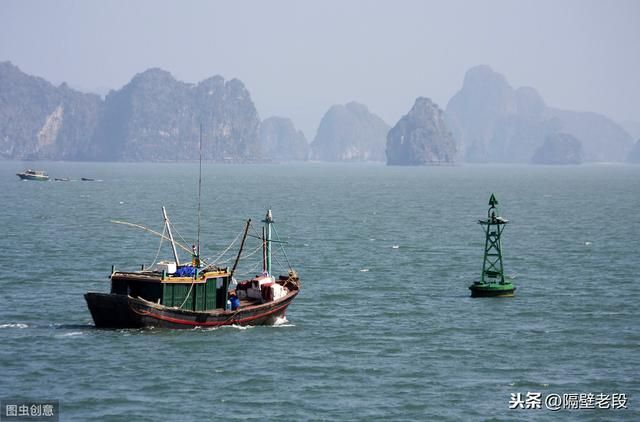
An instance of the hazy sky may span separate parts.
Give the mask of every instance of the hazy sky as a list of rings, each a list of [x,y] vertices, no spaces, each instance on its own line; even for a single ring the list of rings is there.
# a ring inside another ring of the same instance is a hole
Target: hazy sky
[[[311,142],[323,115],[331,105],[359,100],[391,125],[410,109],[417,96],[429,96],[444,109],[451,96],[460,88],[467,68],[484,63],[506,76],[513,87],[532,86],[538,90],[548,105],[569,109],[601,112],[617,120],[640,120],[640,0],[430,1],[387,0],[381,1],[175,1],[163,0],[141,1],[69,1],[0,0],[0,61],[9,60],[29,74],[40,76],[57,84],[64,81],[81,90],[102,91],[120,88],[139,72],[158,66],[172,73],[177,79],[194,83],[213,75],[243,80],[262,118],[276,115],[290,117]]]

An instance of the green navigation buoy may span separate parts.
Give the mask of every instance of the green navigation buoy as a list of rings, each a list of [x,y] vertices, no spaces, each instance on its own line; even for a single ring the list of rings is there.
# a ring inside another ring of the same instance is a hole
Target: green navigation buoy
[[[486,236],[483,267],[480,281],[474,282],[469,288],[471,291],[471,297],[508,297],[513,296],[516,289],[509,278],[504,275],[501,242],[501,235],[508,221],[498,215],[498,202],[494,194],[492,194],[489,201],[489,208],[487,218],[478,221],[485,231]]]

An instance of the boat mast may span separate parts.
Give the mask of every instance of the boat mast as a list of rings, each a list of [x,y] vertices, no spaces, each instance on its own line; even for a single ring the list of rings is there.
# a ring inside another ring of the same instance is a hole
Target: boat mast
[[[234,274],[240,259],[241,254],[243,250],[246,239],[251,222],[251,219],[248,219],[246,223],[244,231],[243,236],[238,253],[230,274],[230,278],[234,276],[232,275]]]
[[[263,265],[263,273],[267,273],[267,267],[266,265],[267,259],[266,244],[267,246],[266,237],[266,228],[262,226],[262,245]]]
[[[482,273],[481,280],[482,283],[494,283],[497,281],[504,285],[503,261],[502,257],[500,237],[508,221],[500,217],[497,208],[498,202],[494,194],[492,194],[489,203],[489,208],[486,220],[480,220],[479,222],[485,230],[486,238]],[[485,280],[486,277],[490,280]]]
[[[167,228],[171,244],[174,257],[177,266],[179,266],[180,265],[178,256],[174,239],[172,234],[171,227],[167,213],[165,207],[163,206],[162,208],[165,225]]]
[[[200,123],[199,144],[199,170],[198,193],[198,204],[197,227],[197,246],[196,250],[197,258],[196,260],[199,267],[200,247],[200,240],[201,218],[201,192],[202,170],[202,123]]]
[[[271,225],[273,224],[272,211],[269,209],[264,220],[261,222],[265,223],[266,235],[264,240],[265,244],[265,254],[264,252],[265,260],[265,264],[264,262],[265,270],[269,276],[271,273]]]

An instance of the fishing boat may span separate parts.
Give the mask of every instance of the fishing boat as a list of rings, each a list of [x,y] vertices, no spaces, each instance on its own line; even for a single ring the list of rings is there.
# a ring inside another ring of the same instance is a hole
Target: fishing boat
[[[494,194],[492,194],[489,201],[489,208],[486,219],[481,219],[477,222],[483,227],[485,234],[485,246],[483,266],[480,280],[475,282],[469,286],[472,297],[509,297],[514,296],[516,288],[513,284],[512,279],[504,274],[501,239],[502,233],[508,221],[500,216],[498,210],[498,202]]]
[[[49,180],[49,176],[44,172],[45,171],[28,169],[23,172],[15,174],[21,179],[24,180],[45,181]]]
[[[160,262],[152,268],[135,271],[112,271],[110,276],[111,288],[109,293],[88,292],[84,296],[97,328],[133,328],[152,327],[175,328],[214,327],[230,325],[271,325],[285,316],[287,308],[300,291],[300,281],[296,273],[290,266],[286,274],[277,276],[272,275],[272,243],[284,243],[272,237],[273,220],[271,209],[266,214],[262,235],[253,237],[259,238],[262,244],[263,253],[262,272],[251,278],[238,282],[234,277],[251,224],[250,219],[246,222],[239,251],[232,268],[205,263],[199,256],[199,246],[192,245],[190,262],[182,264],[175,245],[190,250],[174,240],[169,219],[163,206],[165,224],[161,239],[166,239],[171,243],[174,261]]]

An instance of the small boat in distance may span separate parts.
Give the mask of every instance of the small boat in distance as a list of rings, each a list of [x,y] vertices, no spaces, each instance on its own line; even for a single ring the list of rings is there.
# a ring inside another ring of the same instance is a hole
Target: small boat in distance
[[[84,296],[97,328],[136,328],[151,327],[174,328],[215,327],[230,325],[271,325],[284,316],[288,306],[299,293],[300,281],[295,271],[289,266],[288,273],[277,277],[272,275],[271,260],[271,243],[284,243],[271,238],[273,222],[271,210],[267,212],[262,236],[251,236],[260,240],[262,244],[247,255],[252,255],[262,249],[263,264],[261,273],[245,281],[237,282],[234,277],[251,223],[250,218],[246,223],[238,253],[232,268],[208,264],[200,259],[199,250],[194,244],[191,250],[174,240],[169,220],[163,206],[165,224],[163,233],[154,232],[171,243],[174,258],[172,262],[161,261],[151,269],[135,271],[116,271],[112,268],[110,293],[87,292]],[[181,263],[176,246],[191,252],[191,260],[187,263]],[[145,227],[133,225],[148,231]]]
[[[24,180],[47,181],[49,180],[49,176],[44,172],[45,171],[28,169],[24,171],[25,172],[15,174],[21,179]]]

